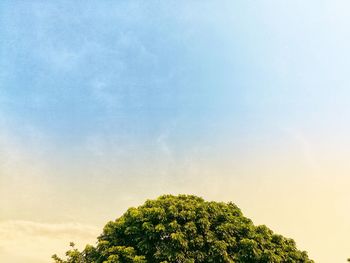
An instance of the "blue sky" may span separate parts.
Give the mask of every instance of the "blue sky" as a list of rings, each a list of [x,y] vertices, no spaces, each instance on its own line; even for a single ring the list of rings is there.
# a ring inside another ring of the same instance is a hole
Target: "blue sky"
[[[220,131],[238,132],[241,128],[255,130],[264,125],[292,125],[321,119],[330,112],[331,118],[343,112],[348,92],[346,88],[347,78],[346,66],[348,54],[339,49],[345,48],[348,41],[344,17],[332,13],[327,4],[316,6],[299,2],[276,4],[269,2],[222,3],[218,5],[208,2],[201,3],[189,2],[151,3],[146,6],[138,2],[127,3],[123,2],[115,3],[90,1],[86,3],[69,3],[65,1],[50,3],[39,1],[3,1],[2,6],[2,25],[1,34],[2,68],[1,85],[2,111],[13,123],[15,131],[23,132],[23,125],[34,126],[61,143],[78,143],[86,136],[98,133],[106,135],[125,134],[133,140],[156,137],[174,121],[182,131],[182,139],[208,135],[213,139],[216,125],[221,127]],[[338,92],[331,92],[330,87],[336,88]],[[309,10],[305,5],[314,8]]]
[[[4,1],[2,5],[1,56],[2,73],[1,84],[2,111],[14,124],[13,129],[21,133],[23,124],[36,127],[60,142],[79,143],[80,139],[92,133],[113,134],[126,134],[134,139],[154,138],[172,123],[177,121],[185,137],[212,135],[215,124],[224,126],[221,130],[237,131],[243,126],[247,129],[256,129],[262,125],[288,125],[293,122],[318,121],[330,112],[331,118],[342,113],[348,92],[346,88],[347,78],[346,66],[348,55],[343,50],[347,45],[345,17],[329,8],[327,4],[316,6],[299,2],[276,4],[269,2],[256,3],[251,1],[233,3],[225,2],[219,5],[208,2],[200,3],[190,2],[162,3],[152,2],[146,6],[138,2],[128,3],[124,2],[116,3],[90,1],[86,3],[69,3],[65,1],[50,3],[39,1]],[[338,92],[331,92],[330,87],[336,88]]]
[[[342,233],[350,230],[348,185],[349,116],[350,81],[348,72],[350,60],[349,5],[346,1],[144,1],[4,1],[0,3],[0,188],[0,229],[12,225],[50,229],[54,237],[58,222],[71,231],[72,223],[89,224],[84,229],[99,226],[123,212],[126,208],[163,193],[194,193],[209,199],[235,201],[255,222],[267,224],[277,231],[292,237],[319,262],[342,262],[349,254]],[[32,254],[32,262],[41,262],[66,240],[54,240],[49,235],[45,254]],[[6,247],[0,240],[6,254],[2,259],[13,258],[15,245]],[[329,234],[329,244],[317,232],[320,227]],[[28,242],[21,244],[30,251],[37,251]],[[324,217],[324,205],[330,210],[330,215]],[[297,219],[292,211],[303,211]],[[86,236],[79,235],[83,243]],[[335,254],[340,256],[334,261]]]

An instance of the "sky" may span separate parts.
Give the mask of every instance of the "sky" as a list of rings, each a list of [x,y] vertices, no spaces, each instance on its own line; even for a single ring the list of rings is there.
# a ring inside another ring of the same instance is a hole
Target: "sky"
[[[118,217],[130,206],[138,206],[146,200],[164,194],[196,194],[208,200],[233,201],[257,224],[265,224],[276,232],[295,239],[299,249],[307,250],[311,258],[320,263],[345,262],[350,255],[350,196],[349,192],[350,114],[349,102],[350,22],[348,1],[274,1],[270,0],[218,1],[40,1],[2,0],[0,7],[0,262],[48,263],[53,253],[63,254],[72,240],[81,248],[87,243],[94,243],[105,223]]]

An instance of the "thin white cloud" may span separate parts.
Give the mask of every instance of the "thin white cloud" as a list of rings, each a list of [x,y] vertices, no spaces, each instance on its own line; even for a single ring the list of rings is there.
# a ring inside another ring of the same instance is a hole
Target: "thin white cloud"
[[[18,263],[16,262],[39,263],[50,262],[51,255],[56,253],[63,255],[68,248],[69,242],[72,241],[76,243],[78,247],[82,247],[87,243],[93,243],[99,233],[100,229],[94,226],[76,223],[54,223],[54,224],[29,221],[11,220],[13,221],[0,221],[0,262],[9,262]]]
[[[67,238],[67,237],[88,238],[95,237],[98,232],[98,228],[94,226],[71,222],[67,223],[45,223],[32,221],[18,220],[10,220],[6,221],[0,221],[0,233],[1,237],[5,237],[10,239],[15,238],[23,237],[28,235],[32,237],[38,236],[43,237]]]
[[[315,172],[318,176],[321,169],[316,156],[316,149],[314,149],[313,145],[308,137],[302,130],[294,128],[291,128],[287,129],[283,129],[296,143],[299,148],[300,148],[301,154],[301,155],[304,159],[304,160],[314,172]]]

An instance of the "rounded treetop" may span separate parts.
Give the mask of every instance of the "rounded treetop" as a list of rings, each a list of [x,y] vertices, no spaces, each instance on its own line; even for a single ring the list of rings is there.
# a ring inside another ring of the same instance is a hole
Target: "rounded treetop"
[[[56,262],[71,262],[136,263],[188,263],[253,262],[270,263],[281,262],[314,262],[308,258],[307,253],[297,249],[294,241],[274,233],[265,226],[255,226],[250,219],[244,217],[239,208],[232,203],[214,202],[208,202],[198,197],[190,195],[164,195],[155,200],[148,200],[141,207],[128,209],[126,213],[114,221],[108,222],[98,240],[96,247],[88,246],[81,252],[75,249],[67,252],[68,257],[67,261],[62,260],[55,256]]]

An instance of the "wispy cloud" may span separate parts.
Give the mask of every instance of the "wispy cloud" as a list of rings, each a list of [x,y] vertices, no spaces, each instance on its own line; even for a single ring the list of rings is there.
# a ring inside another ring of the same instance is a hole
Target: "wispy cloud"
[[[17,263],[24,262],[34,262],[39,263],[50,262],[51,255],[56,253],[61,254],[68,249],[68,244],[71,240],[76,243],[78,247],[81,247],[87,243],[93,243],[99,233],[99,229],[94,226],[76,223],[44,223],[29,221],[23,221],[16,220],[12,221],[0,221],[0,261]]]
[[[313,147],[312,143],[306,134],[301,129],[293,128],[287,128],[289,129],[284,129],[282,130],[288,134],[292,140],[293,140],[300,150],[300,156],[303,157],[304,161],[313,171],[316,175],[320,176],[321,167],[317,160],[316,150],[318,150]]]

